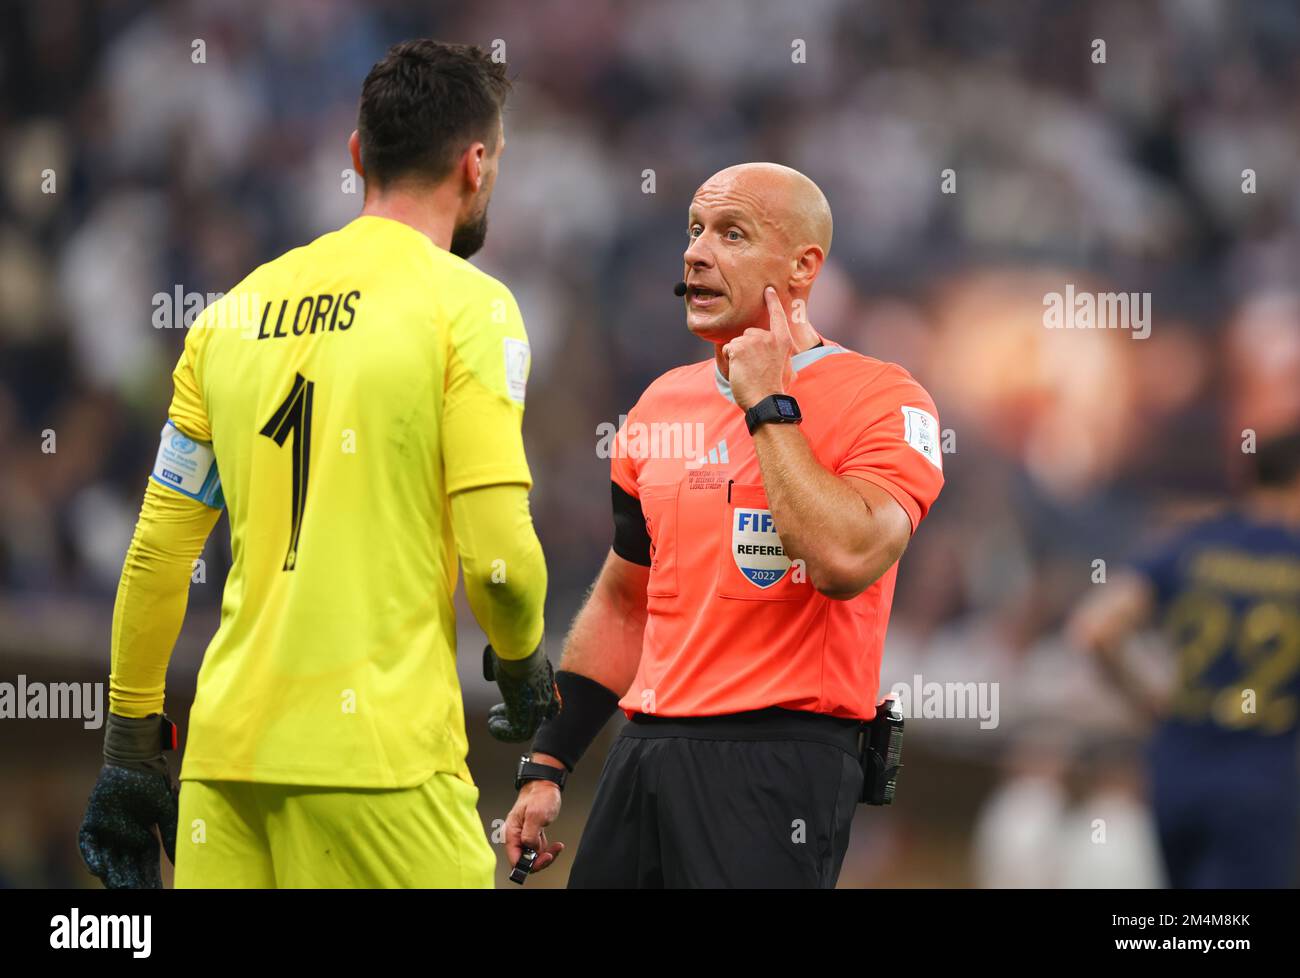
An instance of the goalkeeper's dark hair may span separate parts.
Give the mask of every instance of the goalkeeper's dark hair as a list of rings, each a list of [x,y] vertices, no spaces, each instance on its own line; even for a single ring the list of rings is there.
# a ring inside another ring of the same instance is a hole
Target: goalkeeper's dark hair
[[[511,86],[504,62],[496,62],[478,46],[419,39],[396,43],[371,69],[362,86],[358,125],[361,158],[367,180],[380,187],[405,177],[437,182],[449,174],[470,142],[481,141],[494,152],[499,135],[498,122]]]
[[[1255,483],[1261,487],[1285,487],[1294,484],[1300,476],[1300,427],[1287,433],[1259,441],[1255,455]]]

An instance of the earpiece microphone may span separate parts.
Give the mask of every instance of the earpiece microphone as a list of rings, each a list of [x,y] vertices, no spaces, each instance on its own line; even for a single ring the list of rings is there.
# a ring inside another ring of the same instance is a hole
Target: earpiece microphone
[[[683,281],[678,283],[674,287],[674,295],[678,297],[686,296],[687,290],[687,284]]]

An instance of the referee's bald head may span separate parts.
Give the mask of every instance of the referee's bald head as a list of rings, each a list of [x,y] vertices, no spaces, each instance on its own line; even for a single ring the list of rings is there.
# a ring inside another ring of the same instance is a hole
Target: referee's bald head
[[[736,192],[758,195],[767,220],[783,235],[788,245],[796,247],[810,243],[818,245],[825,256],[830,250],[832,234],[832,216],[829,204],[818,185],[803,173],[790,167],[770,162],[751,162],[726,168],[713,175],[697,192],[697,199],[702,191],[730,187]]]
[[[756,162],[727,167],[710,177],[695,192],[688,216],[689,243],[684,256],[688,328],[698,335],[713,342],[725,342],[750,326],[767,324],[763,289],[773,284],[787,306],[790,299],[806,299],[831,247],[832,219],[829,204],[819,187],[803,173],[778,163]]]

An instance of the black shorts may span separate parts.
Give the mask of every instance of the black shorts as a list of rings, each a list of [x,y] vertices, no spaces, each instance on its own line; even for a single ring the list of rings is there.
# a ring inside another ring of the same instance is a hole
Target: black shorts
[[[627,724],[607,758],[568,883],[573,888],[718,888],[832,888],[838,878],[863,780],[856,750],[859,722],[776,708],[721,717],[683,719],[637,716]]]

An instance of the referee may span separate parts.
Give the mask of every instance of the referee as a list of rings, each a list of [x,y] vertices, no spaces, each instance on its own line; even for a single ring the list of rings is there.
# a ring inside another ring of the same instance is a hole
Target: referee
[[[903,368],[854,353],[820,336],[803,311],[831,244],[830,207],[814,182],[788,167],[755,163],[723,169],[698,188],[690,207],[684,260],[686,325],[714,348],[710,359],[669,371],[650,385],[630,412],[611,462],[614,532],[612,551],[573,626],[557,677],[565,710],[543,726],[519,771],[520,794],[506,824],[507,853],[513,861],[524,843],[539,852],[533,869],[548,867],[564,847],[543,832],[558,814],[563,782],[606,721],[621,706],[630,721],[608,756],[569,882],[574,887],[833,887],[838,877],[863,779],[855,749],[860,723],[874,716],[881,655],[900,554],[943,486],[936,408],[927,393]],[[656,424],[703,425],[708,449],[698,458],[635,458],[636,433]]]
[[[484,242],[487,208],[504,145],[501,108],[509,87],[504,68],[477,48],[420,40],[395,45],[365,78],[350,154],[366,185],[362,215],[343,227],[258,268],[193,323],[174,373],[174,397],[116,597],[104,766],[90,799],[78,841],[89,870],[111,887],[161,886],[156,830],[175,865],[177,887],[491,887],[495,860],[476,811],[455,657],[454,591],[461,563],[471,608],[492,642],[489,660],[506,701],[489,720],[494,736],[526,741],[556,705],[550,667],[541,646],[546,569],[528,509],[530,475],[520,438],[529,344],[510,290],[464,261]],[[175,730],[163,714],[165,670],[185,612],[191,569],[223,507],[229,514],[233,555],[218,630],[206,651],[191,712],[178,810],[163,749],[175,746]]]

